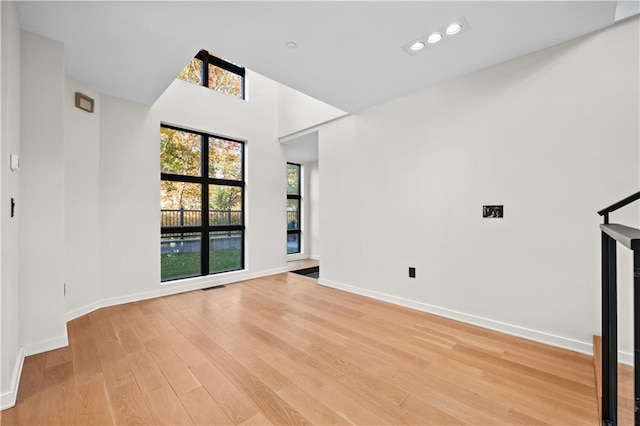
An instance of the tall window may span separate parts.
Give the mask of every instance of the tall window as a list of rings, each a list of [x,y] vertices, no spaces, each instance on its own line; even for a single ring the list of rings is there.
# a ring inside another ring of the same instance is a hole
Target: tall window
[[[244,146],[242,142],[209,134],[163,125],[160,130],[161,161],[161,279],[164,281],[244,269]]]
[[[205,50],[201,50],[187,65],[178,76],[178,78],[192,83],[204,86],[216,91],[236,97],[241,99],[245,99],[245,68],[227,61],[212,54]]]
[[[301,181],[300,177],[301,167],[299,164],[287,163],[287,254],[301,253]]]

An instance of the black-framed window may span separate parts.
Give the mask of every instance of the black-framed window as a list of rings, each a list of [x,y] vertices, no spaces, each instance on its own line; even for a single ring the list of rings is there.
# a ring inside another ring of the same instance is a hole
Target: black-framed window
[[[206,133],[165,125],[160,127],[161,169],[161,280],[166,281],[244,269],[244,142]]]
[[[207,87],[213,90],[236,97],[241,99],[245,99],[245,68],[232,63],[213,55],[205,50],[200,50],[196,55],[179,74],[177,78],[196,84]]]
[[[301,212],[302,208],[301,183],[301,165],[293,163],[287,163],[287,254],[301,253]]]

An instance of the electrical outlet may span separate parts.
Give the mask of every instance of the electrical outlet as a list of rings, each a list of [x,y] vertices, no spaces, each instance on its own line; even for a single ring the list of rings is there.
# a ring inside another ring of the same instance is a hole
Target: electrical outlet
[[[409,277],[411,278],[415,278],[416,276],[416,268],[414,267],[409,267]]]

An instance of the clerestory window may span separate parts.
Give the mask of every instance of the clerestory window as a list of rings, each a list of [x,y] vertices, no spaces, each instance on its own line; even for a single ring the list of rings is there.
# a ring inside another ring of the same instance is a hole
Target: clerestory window
[[[188,82],[204,86],[216,91],[245,100],[245,68],[225,60],[212,54],[205,50],[201,50],[187,65],[180,73],[177,78],[181,79]]]

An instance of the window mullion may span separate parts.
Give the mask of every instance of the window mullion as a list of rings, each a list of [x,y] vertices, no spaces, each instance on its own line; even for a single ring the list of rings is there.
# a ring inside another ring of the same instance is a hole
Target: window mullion
[[[202,60],[202,86],[207,87],[208,87],[209,83],[209,70],[208,61],[206,60]]]
[[[201,270],[202,275],[209,275],[209,259],[210,255],[209,248],[209,189],[207,181],[209,164],[208,136],[201,135],[201,156],[202,192],[202,224],[203,228],[202,233]]]
[[[161,245],[161,281],[188,278],[199,272],[199,276],[206,276],[210,274],[230,271],[244,268],[245,243],[244,236],[244,196],[244,182],[242,178],[238,181],[227,179],[227,172],[223,172],[225,179],[210,178],[210,145],[214,139],[226,139],[203,132],[199,132],[162,125],[163,129],[192,134],[200,137],[199,141],[194,136],[191,147],[195,150],[199,146],[200,155],[199,174],[192,170],[192,175],[181,175],[161,172],[161,181],[191,184],[191,192],[186,194],[195,202],[200,202],[200,210],[192,206],[193,215],[199,215],[198,223],[193,220],[187,220],[179,226],[170,221],[165,222],[162,218],[160,232],[162,236]],[[210,208],[218,208],[218,203],[223,203],[216,198],[211,199],[210,185],[217,185],[240,193],[240,224],[236,213],[232,218],[232,205],[229,206],[229,219],[222,224],[218,220],[217,215],[212,217]],[[240,158],[236,157],[239,162],[241,176],[244,176],[244,142],[229,140],[240,145]],[[199,263],[189,261],[195,250],[200,250]],[[235,148],[219,147],[214,149],[231,149],[232,156]],[[194,241],[196,237],[200,239],[200,248]],[[172,234],[179,234],[175,240],[171,240]],[[195,194],[198,186],[200,201]],[[179,144],[181,139],[176,139],[172,143]],[[175,189],[167,188],[168,194]],[[176,204],[171,199],[168,204]],[[164,163],[161,155],[161,168]],[[235,176],[231,170],[230,177]],[[213,233],[214,241],[210,239]],[[215,253],[210,252],[213,247]],[[168,224],[173,226],[161,226]]]
[[[222,93],[240,98],[244,100],[246,91],[246,71],[244,67],[237,65],[211,54],[207,50],[202,50],[197,53],[192,61],[187,66],[177,77],[191,83],[196,83],[190,67],[194,65],[195,61],[199,61],[201,66],[199,76],[200,80],[199,85],[203,86]],[[235,83],[231,86],[225,85],[218,86],[217,83],[211,88],[209,78],[210,76],[217,81],[217,70],[220,70],[232,77]],[[216,71],[211,72],[210,67],[213,67]]]

